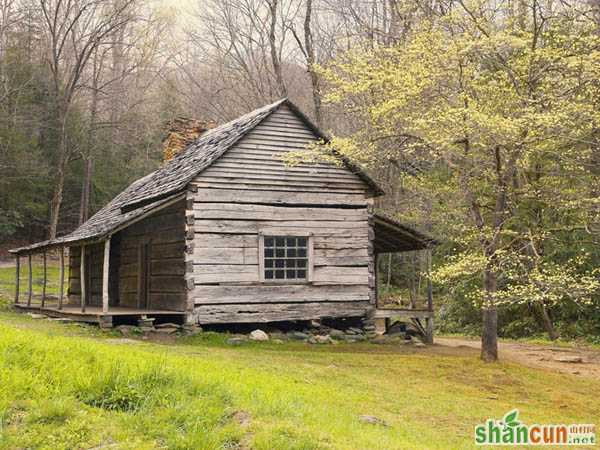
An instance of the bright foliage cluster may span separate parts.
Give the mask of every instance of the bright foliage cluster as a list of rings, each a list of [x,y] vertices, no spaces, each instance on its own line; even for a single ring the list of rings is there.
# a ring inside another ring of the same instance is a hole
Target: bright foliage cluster
[[[542,6],[538,2],[476,1],[458,2],[443,14],[425,16],[394,45],[348,52],[320,71],[331,87],[326,99],[361,117],[367,126],[347,138],[334,138],[330,145],[347,156],[373,166],[400,160],[408,169],[402,187],[417,194],[418,200],[401,211],[402,219],[428,224],[447,241],[453,241],[454,251],[436,271],[435,279],[448,284],[460,279],[479,279],[485,273],[497,279],[497,289],[479,287],[473,297],[490,303],[517,302],[543,302],[550,305],[566,300],[587,303],[600,286],[599,274],[588,256],[588,249],[598,245],[600,229],[600,20],[582,3]]]

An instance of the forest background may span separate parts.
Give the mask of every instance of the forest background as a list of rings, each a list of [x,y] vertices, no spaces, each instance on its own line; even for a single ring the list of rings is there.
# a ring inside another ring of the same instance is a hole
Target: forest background
[[[164,157],[162,143],[175,119],[183,117],[219,124],[282,97],[288,97],[333,138],[331,145],[364,166],[388,193],[375,202],[378,209],[437,238],[433,270],[437,328],[443,332],[496,336],[517,338],[543,335],[600,343],[600,1],[537,0],[212,0],[177,2],[143,0],[0,0],[0,250],[70,232],[132,182],[161,166]],[[393,301],[403,301],[419,293],[426,257],[417,254],[383,256],[379,262],[383,293]]]

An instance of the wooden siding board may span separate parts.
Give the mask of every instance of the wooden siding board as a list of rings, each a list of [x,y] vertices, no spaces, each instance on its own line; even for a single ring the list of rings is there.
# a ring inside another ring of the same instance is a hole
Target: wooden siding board
[[[272,114],[263,121],[263,124],[268,125],[279,122],[291,127],[295,127],[306,131],[306,126],[296,115],[291,113],[288,109],[284,110],[282,107],[279,114]]]
[[[254,247],[213,248],[205,247],[194,247],[193,258],[195,264],[222,264],[225,260],[228,264],[235,265],[258,265],[258,247]],[[337,250],[316,249],[314,257],[314,266],[365,266],[372,262],[367,250],[364,246],[350,253],[347,249]]]
[[[220,248],[234,248],[257,247],[257,235],[230,235],[214,233],[210,234],[196,234],[194,241],[194,252],[196,252],[203,248],[215,249]]]
[[[282,303],[315,302],[365,301],[369,299],[367,285],[357,286],[317,286],[305,284],[299,284],[288,285],[284,284],[276,285],[269,285],[261,284],[249,286],[217,286],[197,285],[190,294],[196,304],[256,303]]]
[[[258,265],[258,248],[249,248],[245,249],[240,247],[230,248],[204,248],[194,248],[193,259],[195,264],[221,264],[225,261],[231,264],[249,264]],[[244,251],[248,249],[248,253]]]
[[[345,256],[339,257],[328,257],[320,255],[318,251],[315,251],[314,265],[317,266],[367,266],[370,262],[370,256],[350,257]]]
[[[260,282],[259,271],[258,265],[248,264],[194,264],[193,269],[195,284],[252,282],[256,283]],[[363,266],[314,266],[313,277],[313,284],[330,285],[366,285],[368,282],[369,271],[367,265]]]
[[[355,236],[332,234],[325,235],[322,233],[319,235],[315,235],[314,242],[315,249],[329,249],[333,250],[354,249],[366,249],[365,239],[365,235],[359,236]]]
[[[289,134],[282,130],[281,133],[264,131],[262,128],[260,130],[256,130],[250,133],[243,138],[242,141],[245,145],[254,145],[261,146],[265,144],[276,145],[285,148],[304,148],[319,141],[313,137],[306,137],[297,135]]]
[[[367,281],[369,272],[367,266],[356,267],[338,266],[323,266],[314,268],[314,284],[326,284],[333,285],[338,284],[342,285],[351,284],[365,284]]]
[[[194,280],[195,284],[218,283],[228,283],[259,282],[258,265],[249,265],[243,264],[237,265],[233,264],[209,265],[200,265],[194,264],[193,271]]]
[[[268,136],[273,136],[278,138],[285,137],[292,139],[298,139],[302,140],[307,139],[313,141],[318,140],[311,131],[297,127],[291,127],[286,124],[284,125],[273,122],[263,122],[259,127],[246,135],[246,138],[250,138]]]
[[[344,189],[340,187],[334,189],[329,187],[319,187],[302,185],[302,186],[283,184],[279,185],[267,183],[254,183],[250,182],[240,183],[224,182],[220,181],[218,182],[197,182],[196,186],[200,188],[215,188],[232,189],[240,191],[252,190],[280,191],[283,193],[295,193],[299,192],[312,193],[321,193],[327,191],[343,194],[356,194],[358,191],[354,189]],[[243,194],[237,194],[243,197]]]
[[[197,186],[205,188],[218,187],[241,190],[253,190],[257,189],[262,190],[280,191],[289,192],[309,192],[320,193],[325,191],[351,194],[361,192],[354,187],[344,186],[339,184],[334,186],[324,183],[321,185],[297,184],[286,182],[282,182],[267,180],[256,180],[246,179],[242,180],[236,179],[226,179],[218,178],[210,179],[206,178],[203,182],[196,183]]]
[[[337,170],[349,173],[347,169],[340,168],[336,165],[315,163],[313,162],[300,162],[291,166],[287,166],[281,156],[285,156],[273,151],[253,149],[249,149],[244,151],[241,150],[231,155],[226,155],[221,158],[219,163],[214,164],[232,164],[238,167],[251,167],[251,165],[268,167],[269,166],[274,166],[280,169],[293,168],[317,170],[320,174],[330,172],[336,173]]]
[[[265,233],[270,232],[275,232],[279,229],[284,230],[295,230],[299,231],[304,230],[322,235],[328,235],[332,233],[342,236],[367,236],[368,232],[365,221],[358,220],[354,221],[347,220],[347,221],[290,220],[274,221],[266,220],[262,221],[256,220],[227,220],[197,219],[195,222],[195,232],[214,233],[257,233],[264,230]]]
[[[302,122],[288,119],[284,117],[268,117],[263,123],[263,125],[272,127],[274,126],[278,127],[283,126],[291,130],[295,130],[304,131],[306,130],[306,126]]]
[[[273,191],[266,189],[251,189],[244,192],[225,187],[219,188],[200,188],[195,194],[194,199],[195,203],[226,202],[234,202],[240,204],[246,203],[251,204],[295,205],[299,204],[303,205],[324,206],[332,205],[347,206],[367,206],[367,201],[363,193],[353,193],[347,194],[341,193],[321,192],[305,192],[291,191],[287,192],[279,191]]]
[[[306,124],[301,120],[294,114],[288,114],[291,112],[288,108],[284,111],[282,110],[281,114],[276,114],[278,115],[273,114],[268,117],[264,119],[263,124],[268,124],[276,122],[281,122],[287,125],[300,128],[302,129],[306,129]]]
[[[307,170],[301,171],[290,171],[284,167],[280,168],[267,169],[261,168],[248,168],[212,167],[204,172],[205,177],[218,177],[227,179],[231,178],[235,180],[239,178],[290,182],[292,184],[298,184],[299,182],[308,183],[315,185],[330,183],[339,184],[343,186],[355,186],[359,189],[363,186],[348,174],[338,174],[311,172]]]
[[[287,175],[283,173],[279,175],[249,174],[251,175],[241,174],[235,174],[224,171],[213,172],[207,171],[202,178],[203,182],[208,183],[212,182],[219,183],[236,183],[260,185],[273,186],[281,186],[303,188],[313,188],[317,187],[324,188],[330,188],[344,190],[353,190],[362,191],[360,183],[351,181],[335,179],[331,179],[314,176],[301,178]]]
[[[291,151],[297,151],[302,150],[306,147],[284,147],[266,143],[262,145],[251,144],[239,144],[234,151],[224,156],[226,158],[263,157],[265,161],[270,160],[271,162],[281,164],[285,166],[285,158],[287,153]],[[336,167],[326,162],[319,162],[318,164],[324,167]],[[215,164],[219,164],[218,160]],[[308,164],[315,164],[313,163],[305,163]]]
[[[254,304],[250,303],[234,305],[203,305],[194,307],[194,316],[199,323],[261,323],[290,320],[301,320],[316,319],[326,317],[356,317],[363,316],[369,308],[369,302],[360,302],[335,302],[327,303],[323,302],[303,303],[280,303]]]
[[[297,164],[290,166],[286,166],[283,162],[269,158],[238,156],[236,157],[224,157],[217,163],[213,166],[221,170],[262,172],[264,171],[280,173],[282,169],[287,173],[293,174],[297,173],[302,174],[312,174],[310,175],[320,174],[324,176],[338,176],[341,178],[355,179],[344,169],[322,165],[318,166],[310,164]],[[243,167],[239,166],[243,163]]]
[[[325,218],[329,221],[356,222],[356,221],[367,220],[368,213],[366,209],[317,208],[303,207],[283,207],[263,205],[245,205],[225,203],[215,203],[211,204],[197,204],[194,208],[194,217],[201,220],[210,219],[276,221],[302,221],[304,220],[314,222]]]

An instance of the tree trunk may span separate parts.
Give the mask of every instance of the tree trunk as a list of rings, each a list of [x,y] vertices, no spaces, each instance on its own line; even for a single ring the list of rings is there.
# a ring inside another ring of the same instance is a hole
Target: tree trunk
[[[91,182],[93,171],[93,158],[90,153],[85,160],[84,176],[83,176],[81,197],[80,201],[80,205],[79,224],[80,225],[87,221],[89,217],[90,202],[91,186]]]
[[[57,237],[58,222],[63,199],[63,195],[65,178],[65,164],[61,162],[57,171],[53,195],[50,206],[49,240]]]
[[[544,328],[547,333],[550,340],[555,340],[559,337],[553,325],[547,308],[544,302],[541,302],[540,305],[541,312],[542,322]]]
[[[497,311],[493,297],[497,286],[496,274],[489,269],[485,269],[484,274],[484,288],[485,294],[484,305],[482,311],[482,332],[481,359],[486,362],[492,362],[498,360],[497,325]]]
[[[66,126],[66,114],[59,106],[59,126],[58,161],[57,170],[53,195],[50,205],[49,239],[55,239],[57,235],[58,224],[63,198],[67,160]]]
[[[270,11],[270,28],[269,37],[270,51],[272,63],[275,74],[279,96],[287,97],[287,90],[283,78],[281,60],[278,52],[276,40],[277,11],[278,7],[278,0],[270,0],[268,3]]]
[[[98,59],[98,52],[95,50],[93,60],[92,95],[90,107],[90,117],[88,135],[88,152],[84,159],[85,164],[80,203],[79,225],[82,225],[89,217],[91,191],[93,171],[93,162],[96,139],[96,121],[98,106],[98,80],[99,76]]]
[[[314,71],[314,65],[316,61],[314,48],[311,24],[312,14],[312,0],[307,0],[304,27],[305,43],[307,63],[308,71],[311,79],[312,93],[315,111],[315,119],[318,127],[322,126],[321,104],[320,85],[319,75]]]
[[[393,45],[396,41],[400,35],[400,17],[398,11],[398,0],[388,0],[389,14],[390,18],[389,21],[389,25],[386,42],[387,45]]]

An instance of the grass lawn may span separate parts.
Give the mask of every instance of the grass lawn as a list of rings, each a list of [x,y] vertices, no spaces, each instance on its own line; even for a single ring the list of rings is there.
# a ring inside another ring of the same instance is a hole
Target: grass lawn
[[[57,295],[60,283],[59,266],[55,261],[48,259],[47,264],[47,277],[46,291],[48,295]],[[4,294],[13,298],[14,295],[15,267],[0,267],[0,293]],[[32,262],[32,294],[41,296],[43,283],[43,266],[40,258],[34,258]],[[20,265],[20,298],[22,302],[26,301],[28,288],[28,271],[27,258],[21,258]],[[67,291],[69,274],[68,270],[67,258],[65,258],[64,289],[65,295]]]
[[[0,313],[0,449],[36,448],[55,449],[101,448],[130,449],[319,449],[452,449],[473,448],[473,426],[489,417],[499,418],[510,409],[519,408],[524,423],[593,423],[600,418],[600,381],[527,368],[508,363],[482,364],[474,352],[373,345],[366,343],[317,346],[301,343],[249,343],[238,346],[227,345],[224,334],[206,333],[164,344],[119,338],[115,332],[103,332],[94,327],[35,320],[9,310],[6,295]],[[387,422],[388,427],[360,422],[359,415],[372,415]]]

